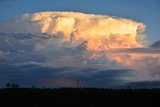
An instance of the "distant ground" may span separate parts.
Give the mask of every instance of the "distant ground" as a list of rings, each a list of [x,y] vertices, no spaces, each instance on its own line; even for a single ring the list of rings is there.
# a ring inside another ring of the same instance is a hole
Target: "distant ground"
[[[91,107],[96,106],[100,107],[105,106],[118,106],[125,105],[129,107],[132,106],[137,107],[142,107],[150,104],[152,106],[150,107],[154,107],[158,106],[159,101],[160,97],[160,89],[115,89],[117,90],[107,89],[87,88],[80,89],[80,88],[74,89],[76,88],[70,88],[50,89],[34,89],[20,88],[18,89],[0,89],[0,107],[14,106],[29,107],[60,107],[65,106],[69,107],[71,106],[78,107],[76,106],[85,107]]]

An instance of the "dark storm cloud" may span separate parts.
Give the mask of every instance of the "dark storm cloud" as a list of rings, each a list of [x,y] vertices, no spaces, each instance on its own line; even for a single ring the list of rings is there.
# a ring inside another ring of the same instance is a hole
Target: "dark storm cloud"
[[[112,69],[101,70],[101,68],[92,68],[84,67],[86,68],[80,67],[82,68],[70,67],[61,67],[57,68],[44,66],[33,64],[16,65],[4,64],[0,64],[4,66],[0,66],[0,76],[1,80],[0,85],[3,86],[8,82],[14,82],[19,84],[22,86],[27,86],[31,87],[32,85],[40,87],[64,87],[62,86],[69,87],[77,87],[77,83],[78,79],[80,82],[80,86],[87,87],[112,87],[118,85],[116,84],[120,84],[124,83],[123,79],[118,78],[118,77],[122,77],[129,76],[131,70],[123,69],[120,70]]]
[[[125,85],[127,85],[131,87],[132,88],[160,88],[160,81],[142,81],[138,82],[130,82]]]

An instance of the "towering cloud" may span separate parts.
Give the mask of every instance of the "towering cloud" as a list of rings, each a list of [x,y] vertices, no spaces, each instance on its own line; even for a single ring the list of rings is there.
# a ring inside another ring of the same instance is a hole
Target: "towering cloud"
[[[127,80],[139,81],[146,80],[160,80],[160,74],[159,70],[160,64],[160,49],[154,47],[157,46],[158,42],[152,47],[146,47],[141,44],[141,39],[145,30],[145,24],[128,19],[102,15],[87,14],[72,12],[39,12],[41,13],[28,14],[18,17],[13,20],[7,21],[0,24],[0,32],[6,33],[0,38],[0,60],[5,60],[8,56],[12,56],[17,59],[21,59],[21,61],[28,61],[29,63],[44,64],[51,66],[67,66],[87,68],[87,67],[92,68],[93,66],[101,69],[99,70],[93,71],[97,76],[99,71],[108,71],[105,69],[111,69],[109,71],[114,72],[112,69],[121,69],[120,71],[126,69],[130,71],[134,71],[134,78],[129,77]],[[75,77],[86,73],[85,70],[80,72],[79,70],[69,70],[63,74],[61,72],[55,75],[70,75],[67,78],[69,84],[75,83],[75,81],[71,81],[68,79],[71,75],[69,74],[73,72],[75,73]],[[63,81],[61,76],[60,80],[57,76],[56,79],[50,79],[55,82],[59,81]],[[89,73],[86,75],[91,75],[93,73]],[[22,53],[22,56],[18,55]],[[14,62],[13,58],[11,61]],[[126,77],[121,76],[125,79]],[[5,51],[5,49],[9,49]],[[11,53],[8,52],[15,52]],[[3,47],[6,46],[6,48]],[[26,56],[26,58],[23,57]],[[85,77],[85,75],[82,76]]]
[[[127,19],[120,18],[101,15],[85,14],[81,13],[65,12],[39,12],[41,13],[30,14],[26,14],[21,17],[16,19],[14,22],[3,25],[1,23],[0,27],[1,29],[0,31],[19,32],[40,33],[44,33],[53,36],[62,36],[67,39],[66,40],[74,42],[81,41],[87,41],[87,49],[90,50],[102,50],[106,49],[125,48],[130,48],[141,47],[141,44],[137,42],[144,30],[145,26],[141,23],[137,22]]]

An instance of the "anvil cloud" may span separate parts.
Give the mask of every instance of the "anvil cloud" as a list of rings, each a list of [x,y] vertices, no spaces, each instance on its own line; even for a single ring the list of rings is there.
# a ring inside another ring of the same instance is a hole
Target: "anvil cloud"
[[[75,42],[80,41],[87,41],[87,49],[92,50],[114,49],[115,48],[130,48],[141,47],[140,43],[137,42],[141,35],[144,31],[145,26],[142,23],[134,21],[128,19],[113,17],[102,15],[85,14],[81,13],[65,12],[39,12],[41,13],[27,14],[23,15],[22,17],[18,18],[13,22],[9,22],[8,24],[2,25],[0,27],[1,27],[0,31],[2,32],[6,31],[13,32],[18,32],[25,33],[23,32],[34,33],[43,33],[54,36],[62,36],[68,40],[71,41]]]
[[[89,86],[97,86],[87,82],[89,78],[95,81],[106,81],[112,83],[109,85],[122,85],[122,83],[153,80],[160,80],[160,74],[159,70],[160,64],[160,48],[147,47],[143,45],[144,40],[142,39],[144,35],[145,27],[144,23],[137,22],[130,19],[120,18],[111,16],[101,15],[88,14],[72,12],[41,12],[39,13],[29,14],[25,14],[12,20],[1,23],[0,24],[1,39],[0,54],[0,60],[10,63],[15,64],[21,64],[19,65],[30,64],[39,65],[53,67],[65,67],[63,66],[73,67],[72,69],[67,69],[54,74],[54,78],[50,77],[46,79],[41,79],[42,83],[52,83],[53,86],[57,86],[56,83],[62,81],[62,83],[57,83],[58,85],[63,86],[67,86],[66,80],[68,81],[69,86],[76,84],[75,78],[83,79]],[[116,72],[119,75],[114,75],[114,77],[110,77],[104,72],[109,72],[109,75]],[[98,76],[98,75],[106,74],[106,77],[103,76],[102,80]],[[85,72],[86,68],[93,68],[97,70],[89,70]],[[11,58],[7,59],[8,55]],[[20,61],[16,62],[18,58]],[[72,77],[73,81],[69,79]],[[75,67],[78,67],[75,71]],[[70,75],[74,73],[74,76]],[[100,86],[102,86],[107,83],[105,83]],[[81,68],[82,70],[77,69]],[[125,71],[126,73],[122,72]]]

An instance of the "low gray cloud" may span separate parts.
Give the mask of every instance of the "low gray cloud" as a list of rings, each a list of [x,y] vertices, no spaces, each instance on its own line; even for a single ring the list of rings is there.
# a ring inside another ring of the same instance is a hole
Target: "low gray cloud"
[[[142,81],[138,82],[130,82],[126,84],[126,86],[130,86],[130,88],[160,88],[160,81]]]
[[[0,75],[1,80],[0,81],[1,84],[0,85],[2,87],[8,82],[15,82],[21,85],[21,86],[30,87],[33,85],[33,86],[42,87],[53,87],[51,88],[60,87],[78,87],[78,85],[82,87],[116,87],[116,86],[121,84],[125,84],[126,81],[123,77],[131,76],[132,72],[132,70],[124,69],[103,69],[95,67],[92,68],[88,67],[50,67],[36,64],[32,63],[28,64],[18,65],[0,64],[2,65],[4,65],[0,67],[1,70]],[[76,82],[79,81],[79,84]]]

